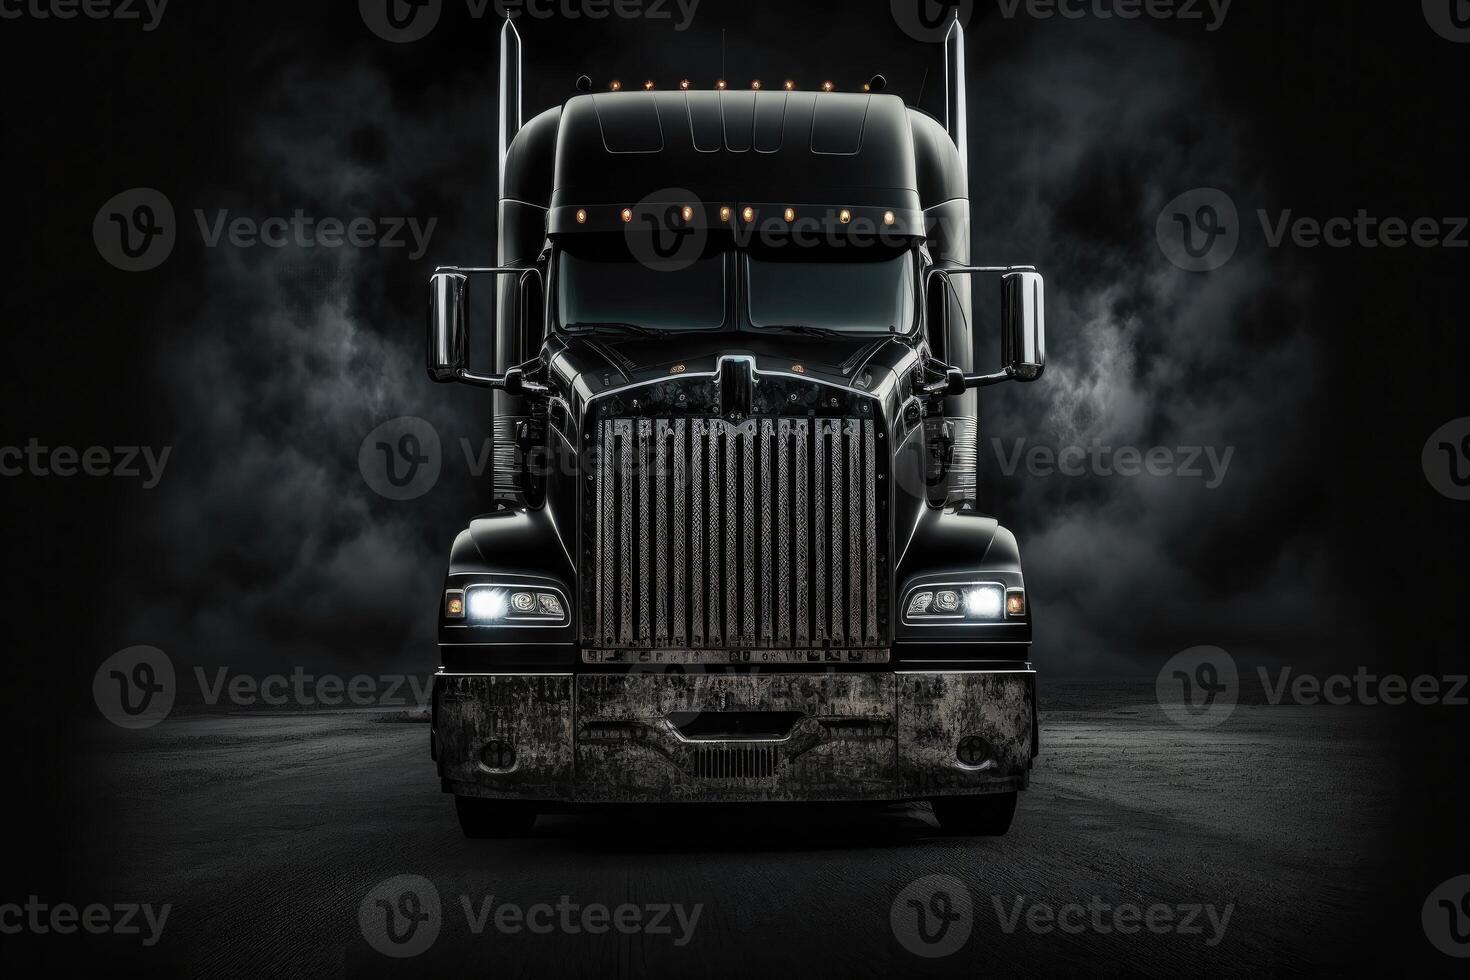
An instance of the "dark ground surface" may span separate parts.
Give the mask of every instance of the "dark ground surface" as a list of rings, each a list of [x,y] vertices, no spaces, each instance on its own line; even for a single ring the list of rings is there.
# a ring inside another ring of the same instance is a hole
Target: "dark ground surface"
[[[529,840],[463,840],[427,755],[427,725],[384,722],[382,713],[184,715],[143,732],[122,732],[99,722],[87,731],[80,768],[92,782],[96,804],[67,859],[78,901],[135,901],[174,906],[159,943],[143,949],[137,938],[3,937],[9,952],[53,966],[100,959],[113,971],[200,975],[761,976],[1132,974],[1168,975],[1339,972],[1383,964],[1387,949],[1427,949],[1418,914],[1426,891],[1402,866],[1401,768],[1390,750],[1406,721],[1400,709],[1243,706],[1219,729],[1189,732],[1167,722],[1143,686],[1055,686],[1044,698],[1043,753],[1010,835],[997,840],[941,836],[926,806],[642,809],[542,817]],[[690,941],[679,947],[675,935],[471,932],[459,896],[477,906],[492,894],[498,903],[703,904]],[[1212,947],[1202,935],[1003,929],[995,906],[1086,904],[1096,898],[1106,903],[1233,906],[1224,938]],[[444,904],[441,931],[430,949],[413,959],[389,960],[369,946],[359,925],[358,908],[377,883],[403,873],[432,881]],[[973,929],[965,946],[944,959],[921,959],[902,946],[889,922],[894,901],[909,883],[934,873],[957,877],[973,899]]]

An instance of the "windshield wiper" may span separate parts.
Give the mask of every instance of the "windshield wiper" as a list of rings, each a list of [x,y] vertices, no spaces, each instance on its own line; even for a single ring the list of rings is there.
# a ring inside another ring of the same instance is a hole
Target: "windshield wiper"
[[[622,322],[577,322],[564,325],[568,331],[579,333],[602,331],[618,332],[657,337],[667,336],[671,331],[647,327],[637,324]]]
[[[850,333],[831,328],[802,325],[773,325],[760,327],[760,329],[818,337],[845,338],[852,337]]]

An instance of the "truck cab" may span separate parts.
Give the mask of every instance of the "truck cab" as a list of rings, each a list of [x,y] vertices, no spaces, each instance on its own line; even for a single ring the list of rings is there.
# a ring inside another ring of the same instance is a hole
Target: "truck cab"
[[[493,510],[472,520],[453,543],[438,615],[439,667],[433,686],[431,752],[467,836],[524,833],[540,811],[614,803],[930,800],[945,830],[1004,834],[1038,747],[1030,604],[1014,535],[975,507],[979,388],[1040,378],[1045,364],[1042,278],[1029,266],[971,266],[962,31],[956,21],[946,43],[947,119],[943,123],[885,93],[878,75],[861,92],[692,86],[584,91],[521,124],[519,36],[508,22],[502,34],[498,264],[441,267],[431,279],[427,368],[432,379],[492,389]],[[471,293],[492,339],[483,370],[470,361]],[[993,332],[976,322],[975,294],[994,290]]]

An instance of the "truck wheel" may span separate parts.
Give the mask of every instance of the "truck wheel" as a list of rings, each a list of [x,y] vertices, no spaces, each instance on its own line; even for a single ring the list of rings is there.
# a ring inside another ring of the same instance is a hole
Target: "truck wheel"
[[[521,801],[511,801],[455,795],[455,809],[462,832],[466,838],[479,839],[513,837],[528,834],[533,827],[537,811]]]
[[[1003,836],[1011,826],[1017,803],[1018,791],[973,796],[956,796],[935,798],[931,801],[936,818],[942,830],[948,833],[967,836]]]

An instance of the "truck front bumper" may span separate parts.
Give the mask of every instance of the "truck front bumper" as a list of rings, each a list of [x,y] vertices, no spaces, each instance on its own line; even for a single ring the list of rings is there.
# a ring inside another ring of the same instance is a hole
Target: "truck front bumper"
[[[1028,670],[753,674],[588,673],[438,673],[433,686],[432,749],[445,790],[460,795],[567,803],[631,802],[890,801],[1014,790],[1025,787],[1036,751],[1035,672]],[[702,734],[731,716],[780,718],[781,733],[744,737]],[[701,716],[715,723],[689,727],[680,720]]]

